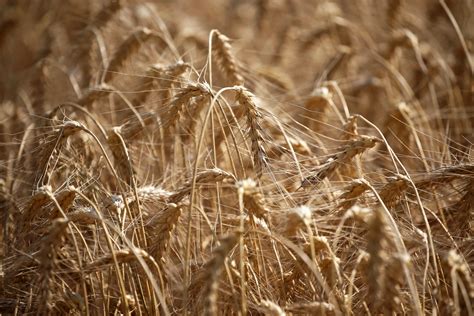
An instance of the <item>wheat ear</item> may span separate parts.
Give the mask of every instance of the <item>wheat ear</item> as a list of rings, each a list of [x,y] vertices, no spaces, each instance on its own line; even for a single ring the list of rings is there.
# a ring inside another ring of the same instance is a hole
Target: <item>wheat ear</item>
[[[92,107],[93,103],[98,100],[104,97],[109,95],[110,93],[115,92],[115,89],[111,86],[104,83],[101,84],[96,86],[92,86],[88,88],[84,94],[77,102],[80,105],[87,109]]]
[[[410,187],[410,183],[409,179],[405,176],[399,174],[395,177],[389,178],[390,181],[384,185],[381,189],[379,194],[383,202],[387,207],[391,207],[397,204],[397,203],[401,198],[404,192]]]
[[[286,307],[285,310],[290,313],[297,315],[297,314],[312,315],[331,315],[335,310],[333,305],[329,303],[313,301],[314,302],[302,302],[294,303]]]
[[[367,238],[367,251],[370,255],[367,267],[367,279],[369,290],[371,308],[375,311],[379,310],[383,305],[384,299],[384,291],[386,279],[386,264],[388,260],[387,247],[387,230],[388,228],[385,223],[383,214],[379,210],[375,210],[372,215],[371,219],[369,223]]]
[[[237,183],[237,187],[243,191],[243,199],[244,205],[249,215],[254,216],[258,218],[263,220],[267,219],[269,209],[265,206],[265,202],[262,194],[258,190],[256,182],[251,179],[246,179]]]
[[[38,285],[39,293],[38,301],[40,302],[38,311],[39,315],[49,315],[52,309],[52,294],[51,292],[54,287],[53,278],[54,269],[57,263],[57,249],[61,241],[61,239],[68,225],[68,221],[62,218],[53,221],[48,235],[44,239],[42,243],[42,248],[38,256],[40,264]]]
[[[358,139],[348,142],[348,144],[342,148],[339,152],[328,159],[326,161],[315,174],[305,178],[303,181],[302,186],[317,185],[326,178],[332,175],[340,166],[348,163],[352,158],[370,148],[374,147],[376,143],[381,142],[378,138],[370,136],[361,135]]]
[[[251,141],[251,147],[253,155],[253,159],[256,175],[258,179],[262,176],[263,169],[268,167],[268,157],[263,146],[263,141],[262,128],[260,124],[260,120],[262,116],[258,107],[255,101],[255,97],[251,92],[244,88],[240,88],[238,91],[237,99],[239,103],[244,109],[247,120],[247,124],[249,128],[249,137]]]
[[[235,177],[231,174],[225,171],[218,168],[214,168],[199,172],[196,176],[196,185],[201,185],[207,183],[213,182],[217,182],[221,181],[225,179],[230,179],[235,180]],[[193,181],[191,180],[187,182],[172,194],[171,195],[168,200],[171,203],[179,203],[183,198],[191,193],[193,184],[192,186]]]
[[[357,203],[357,198],[362,195],[365,191],[369,190],[368,182],[364,179],[355,179],[351,183],[345,190],[337,199],[341,201],[338,205],[338,209],[339,207],[343,212],[349,209]]]
[[[391,28],[395,28],[395,23],[400,13],[400,12],[403,2],[402,0],[390,0],[388,1],[387,12],[387,16],[388,24]]]
[[[79,37],[76,54],[77,54],[77,58],[82,67],[83,85],[87,87],[90,85],[92,75],[91,74],[92,71],[91,50],[94,38],[94,34],[104,28],[121,8],[120,0],[112,0],[99,11],[94,17],[92,21],[82,32]]]
[[[66,212],[73,204],[76,197],[76,188],[72,186],[70,186],[64,190],[56,194],[55,193],[55,198],[57,201],[63,212]],[[55,205],[54,208],[51,213],[50,218],[55,218],[59,216],[60,215],[60,211]]]
[[[182,207],[173,203],[168,203],[164,209],[155,214],[153,214],[150,218],[145,224],[149,232],[150,244],[152,248],[151,254],[158,260],[162,258],[167,247],[172,233],[174,228],[177,223],[182,212]]]
[[[140,46],[150,38],[153,32],[147,28],[142,28],[132,33],[119,47],[115,53],[112,57],[106,69],[102,78],[101,82],[106,83],[112,80],[113,78],[124,64],[126,60],[130,58],[140,47]]]
[[[291,237],[295,237],[298,231],[302,228],[306,228],[310,224],[311,220],[312,212],[310,208],[306,205],[302,205],[293,209],[286,213],[285,235]]]
[[[76,121],[65,121],[59,128],[55,130],[53,134],[50,141],[40,148],[40,152],[38,156],[38,161],[34,167],[35,167],[38,172],[39,176],[36,180],[36,187],[39,187],[43,185],[48,185],[50,177],[49,170],[52,158],[55,153],[59,153],[60,149],[64,143],[67,139],[69,137],[80,131],[82,129],[82,125]]]
[[[179,83],[179,79],[181,75],[185,73],[185,72],[192,67],[187,63],[180,61],[174,64],[166,66],[159,64],[155,64],[149,67],[142,79],[141,78],[140,88],[142,91],[134,98],[132,102],[136,107],[141,105],[146,102],[151,93],[159,83],[160,90],[168,91],[171,86],[175,83]]]
[[[205,274],[204,279],[205,281],[202,290],[202,292],[205,297],[204,315],[211,316],[217,315],[217,300],[219,277],[223,268],[227,255],[234,247],[238,243],[241,233],[237,232],[220,239],[220,244],[213,252],[213,256],[205,265]]]
[[[242,76],[239,71],[239,66],[232,52],[232,48],[228,37],[222,34],[217,30],[213,30],[213,52],[219,66],[224,72],[226,76],[233,85],[243,85],[244,81]]]
[[[136,249],[133,251],[129,249],[124,249],[120,250],[115,250],[114,255],[111,254],[107,254],[91,262],[84,266],[84,270],[88,273],[103,269],[104,267],[114,265],[114,260],[113,256],[115,257],[118,263],[128,263],[136,260],[138,255],[144,259],[151,260],[149,254],[145,251],[141,249]]]
[[[264,312],[266,316],[286,316],[286,314],[284,310],[278,305],[272,301],[268,300],[262,300],[259,305],[260,307]]]
[[[127,147],[123,138],[121,134],[121,126],[112,128],[109,132],[107,140],[109,147],[112,152],[114,159],[115,164],[117,168],[118,173],[122,178],[129,186],[133,186],[133,183],[136,171],[134,170],[132,161]]]

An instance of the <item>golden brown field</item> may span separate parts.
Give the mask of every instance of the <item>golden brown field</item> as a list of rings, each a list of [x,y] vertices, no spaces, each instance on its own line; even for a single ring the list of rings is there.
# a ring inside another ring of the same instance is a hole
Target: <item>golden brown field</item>
[[[0,315],[474,315],[474,83],[474,2],[470,0],[338,0],[206,0],[202,1],[88,0],[0,1],[0,208],[1,214]]]

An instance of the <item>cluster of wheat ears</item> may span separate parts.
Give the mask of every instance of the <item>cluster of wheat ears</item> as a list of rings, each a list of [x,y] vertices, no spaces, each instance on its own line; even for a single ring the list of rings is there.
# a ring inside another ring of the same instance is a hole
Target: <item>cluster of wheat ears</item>
[[[474,315],[474,213],[473,0],[365,1],[226,0],[210,1],[81,0],[15,1],[0,0],[0,209],[1,213],[0,310],[1,314],[144,315],[331,315],[392,314]]]

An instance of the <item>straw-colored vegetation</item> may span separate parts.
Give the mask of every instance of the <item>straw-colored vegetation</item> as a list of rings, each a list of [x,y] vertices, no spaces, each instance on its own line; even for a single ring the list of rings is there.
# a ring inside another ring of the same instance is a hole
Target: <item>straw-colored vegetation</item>
[[[474,315],[474,150],[473,70],[474,66],[474,4],[471,0],[365,1],[226,0],[210,1],[83,0],[0,1],[0,208],[1,214],[0,313],[38,315],[331,315],[392,314]]]

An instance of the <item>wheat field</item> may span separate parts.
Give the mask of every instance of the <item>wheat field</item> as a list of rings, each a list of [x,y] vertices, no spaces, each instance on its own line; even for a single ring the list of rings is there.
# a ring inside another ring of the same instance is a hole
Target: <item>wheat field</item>
[[[0,0],[0,203],[1,214],[0,313],[6,315],[474,315],[474,80],[474,2],[470,0],[333,0],[205,0],[201,1],[87,0]]]

